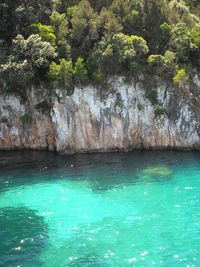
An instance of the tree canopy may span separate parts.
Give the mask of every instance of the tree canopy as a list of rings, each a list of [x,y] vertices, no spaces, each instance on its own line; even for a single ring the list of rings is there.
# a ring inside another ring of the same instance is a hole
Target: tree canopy
[[[29,0],[2,0],[0,4],[0,83],[2,88],[11,89],[25,88],[28,84],[33,83],[37,80],[44,80],[54,87],[59,86],[68,88],[73,85],[104,80],[115,74],[129,76],[136,75],[143,70],[161,75],[165,72],[169,74],[172,81],[182,86],[182,79],[190,76],[191,69],[200,69],[200,2],[196,0],[83,0],[56,0],[52,1],[46,0],[37,1]]]

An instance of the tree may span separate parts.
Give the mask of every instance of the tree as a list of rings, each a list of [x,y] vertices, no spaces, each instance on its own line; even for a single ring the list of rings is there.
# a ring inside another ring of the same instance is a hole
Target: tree
[[[132,71],[133,62],[138,62],[148,52],[148,48],[146,42],[142,37],[134,36],[128,36],[121,33],[117,34],[112,34],[105,37],[94,47],[93,51],[89,60],[89,66],[92,66],[93,69],[95,66],[99,66],[102,70],[102,72],[107,73],[113,74],[114,73],[118,73],[124,71]]]
[[[49,68],[49,77],[54,87],[58,87],[59,86],[63,87],[67,89],[71,89],[73,85],[73,69],[72,62],[71,60],[67,61],[64,59],[63,58],[58,66],[55,62],[52,62]]]
[[[14,57],[10,56],[12,57],[9,57],[6,63],[1,66],[1,78],[6,89],[13,90],[24,89],[32,80],[34,76],[34,72],[32,67],[30,63],[26,60],[20,61],[21,62],[16,62]]]
[[[105,6],[105,8],[109,8],[111,5],[113,1],[114,0],[89,0],[89,1],[91,5],[94,10],[100,12]]]
[[[188,60],[191,52],[193,52],[198,49],[198,48],[194,41],[194,37],[192,36],[191,32],[187,27],[185,23],[179,23],[172,29],[172,33],[170,42],[170,46],[171,50],[175,52],[180,60],[183,62],[189,61]]]
[[[87,70],[84,63],[83,58],[79,57],[76,62],[75,65],[74,71],[73,71],[75,83],[81,84],[82,83],[86,81],[87,79]]]
[[[168,16],[169,16],[167,11],[169,8],[167,4],[167,1],[163,0],[144,0],[144,15],[143,13],[144,21],[144,27],[145,31],[143,36],[148,43],[150,49],[153,54],[156,54],[160,52],[160,27],[164,22],[168,22]]]
[[[1,64],[1,77],[7,89],[14,89],[14,87],[19,88],[24,88],[30,82],[39,74],[42,69],[46,69],[52,59],[56,57],[55,49],[47,42],[42,42],[40,35],[31,35],[28,39],[24,39],[23,35],[18,35],[13,41],[12,48],[12,52],[5,64]]]
[[[8,46],[11,46],[12,41],[18,34],[22,34],[24,36],[28,37],[28,26],[32,23],[49,23],[49,15],[51,14],[52,2],[53,1],[45,0],[36,1],[32,0],[1,0],[0,7],[0,39],[4,40]]]
[[[50,17],[51,23],[54,28],[55,34],[56,32],[57,40],[60,41],[65,41],[67,37],[68,31],[68,23],[65,13],[61,14],[55,11],[53,11],[52,15]]]
[[[24,39],[22,35],[18,35],[13,41],[12,49],[12,53],[16,61],[22,60],[23,59],[27,59],[28,63],[29,61],[33,68],[33,69],[38,70],[36,69],[44,68],[48,67],[49,63],[52,59],[56,57],[56,55],[54,47],[50,45],[50,43],[43,41],[42,41],[40,36],[36,34],[37,35],[32,35],[28,37],[30,38]]]
[[[143,6],[141,1],[135,1],[130,12],[122,19],[123,31],[125,34],[132,35],[139,35],[144,36],[145,31],[144,30],[144,11]]]
[[[53,8],[54,10],[59,12],[60,13],[65,12],[68,8],[73,6],[78,5],[78,3],[81,1],[77,0],[54,0],[53,3]]]
[[[159,49],[160,53],[162,53],[168,49],[169,45],[169,43],[171,35],[171,27],[168,23],[164,22],[164,23],[160,25],[160,36],[159,40],[160,38]]]
[[[114,33],[118,33],[122,31],[122,26],[119,21],[113,13],[109,10],[105,8],[103,8],[99,16],[99,25],[100,23],[99,30],[100,36],[104,36],[106,34]]]
[[[122,19],[128,15],[129,13],[130,15],[131,9],[131,2],[127,0],[113,0],[112,4],[110,8],[110,9],[114,15],[115,14],[119,19]]]
[[[172,0],[169,5],[170,9],[171,9],[169,13],[170,19],[173,24],[181,23],[185,23],[190,29],[194,29],[197,25],[200,26],[200,18],[190,11],[190,7],[187,5],[186,5],[185,1],[181,0],[177,1],[178,0]]]
[[[54,28],[51,26],[47,25],[43,25],[40,23],[36,24],[32,24],[31,27],[32,31],[36,34],[39,34],[40,38],[41,36],[42,41],[45,41],[51,43],[51,45],[55,46],[56,44],[56,37],[54,33]]]
[[[72,23],[72,32],[71,36],[74,41],[75,41],[77,45],[81,46],[83,49],[87,49],[91,47],[95,40],[96,41],[99,37],[98,33],[99,25],[98,20],[96,20],[97,15],[90,5],[89,1],[87,0],[82,0],[72,14],[71,25]]]

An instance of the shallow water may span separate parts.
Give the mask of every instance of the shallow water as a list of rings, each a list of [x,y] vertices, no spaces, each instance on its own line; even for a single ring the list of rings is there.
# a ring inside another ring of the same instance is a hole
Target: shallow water
[[[0,152],[0,266],[10,267],[25,266],[29,267],[42,266],[48,267],[81,266],[136,266],[143,267],[158,266],[200,266],[200,153],[164,152],[144,152],[59,156],[53,153],[39,152]]]

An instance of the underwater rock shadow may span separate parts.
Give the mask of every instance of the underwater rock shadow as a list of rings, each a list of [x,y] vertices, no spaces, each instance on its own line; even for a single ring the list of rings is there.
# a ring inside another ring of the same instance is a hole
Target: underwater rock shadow
[[[167,182],[173,178],[173,170],[168,166],[163,164],[161,165],[154,165],[146,168],[140,171],[140,172],[138,175],[138,179],[140,179],[144,181],[157,182],[162,182],[160,183]]]
[[[39,266],[40,262],[38,256],[44,247],[46,241],[48,237],[47,230],[48,232],[48,225],[44,221],[42,217],[36,215],[34,211],[23,207],[18,208],[5,208],[1,209],[0,214],[0,241],[1,239],[0,248],[0,266],[10,267],[20,265],[27,266],[34,263],[35,266]]]

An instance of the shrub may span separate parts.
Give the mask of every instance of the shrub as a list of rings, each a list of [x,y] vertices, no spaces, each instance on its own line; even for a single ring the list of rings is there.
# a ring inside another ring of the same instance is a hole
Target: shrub
[[[148,62],[149,64],[154,65],[165,65],[166,61],[164,56],[160,55],[151,55],[150,57],[149,55]]]
[[[131,62],[129,65],[129,70],[131,73],[132,74],[134,73],[139,74],[137,73],[142,73],[143,69],[143,68],[142,64],[135,62]]]
[[[165,22],[164,23],[160,25],[160,29],[165,36],[170,35],[171,29],[170,25]]]
[[[104,77],[101,71],[98,69],[97,71],[93,72],[92,76],[92,80],[94,84],[94,85],[98,86],[102,86],[103,85],[105,80],[104,81]]]
[[[184,68],[183,68],[179,70],[177,74],[173,77],[173,81],[176,85],[177,83],[180,88],[184,88],[185,85],[189,77],[188,76]]]
[[[164,55],[165,61],[167,65],[169,65],[173,64],[173,63],[175,60],[176,56],[174,52],[167,50]]]
[[[164,115],[164,109],[160,107],[156,109],[155,112],[154,112],[156,117],[160,117],[160,116]]]
[[[45,112],[49,111],[51,107],[49,103],[48,102],[44,100],[44,101],[41,102],[35,106],[35,108],[44,114]]]
[[[2,117],[0,120],[0,123],[3,123],[8,124],[8,117],[4,117],[6,116]]]
[[[156,90],[152,90],[152,91],[148,93],[148,97],[153,106],[159,104],[157,92]]]
[[[21,119],[22,125],[29,124],[31,124],[32,120],[32,117],[28,114],[23,114],[25,115],[21,116]]]
[[[171,50],[173,50],[177,55],[180,60],[184,62],[188,61],[188,59],[190,52],[196,51],[198,48],[199,47],[195,44],[193,36],[191,32],[187,27],[185,23],[179,23],[173,28],[170,43]]]

